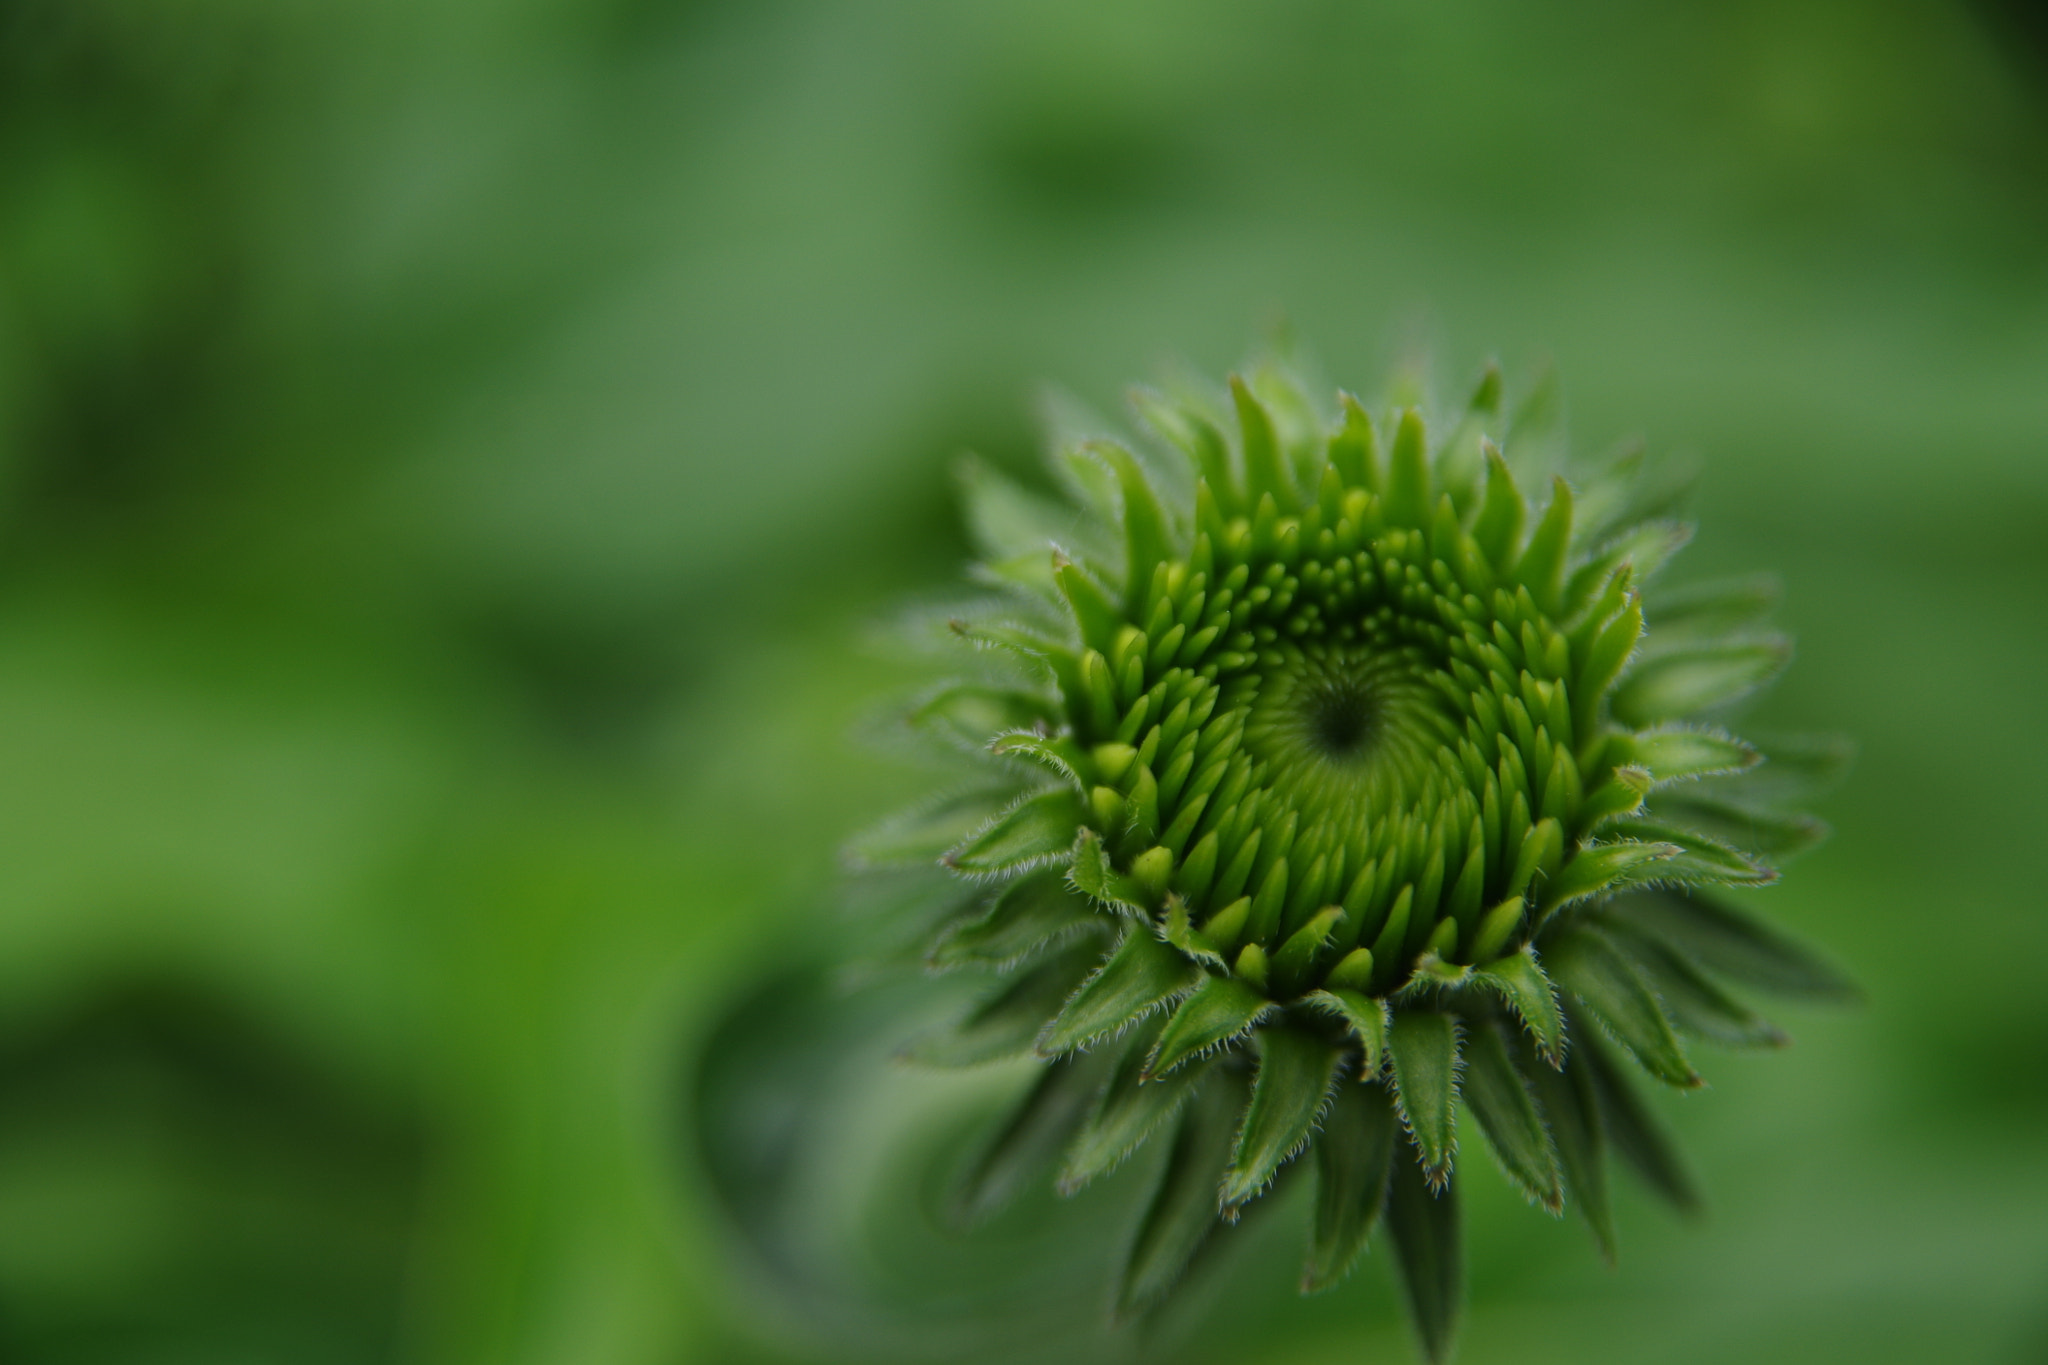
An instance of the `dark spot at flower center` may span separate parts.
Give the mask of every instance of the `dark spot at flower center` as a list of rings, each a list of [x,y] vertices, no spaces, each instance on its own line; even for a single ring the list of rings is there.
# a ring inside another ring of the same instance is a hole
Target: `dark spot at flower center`
[[[1358,758],[1366,752],[1379,725],[1381,709],[1370,689],[1356,684],[1340,683],[1317,688],[1304,698],[1306,731],[1314,747],[1327,759],[1340,763]]]

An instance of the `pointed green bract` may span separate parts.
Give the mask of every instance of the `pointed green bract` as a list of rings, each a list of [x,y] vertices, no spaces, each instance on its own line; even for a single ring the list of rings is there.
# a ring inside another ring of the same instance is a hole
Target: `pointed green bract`
[[[1278,1009],[1273,1002],[1244,983],[1231,977],[1209,977],[1176,1008],[1145,1067],[1150,1075],[1165,1075],[1186,1062],[1242,1035]]]
[[[1099,1057],[1058,1061],[1045,1069],[1025,1097],[988,1140],[954,1192],[949,1212],[957,1224],[973,1224],[996,1212],[1043,1173],[1078,1127],[1103,1070]]]
[[[1387,1217],[1410,1313],[1427,1359],[1436,1363],[1449,1358],[1464,1300],[1463,1252],[1455,1184],[1434,1190],[1417,1167],[1415,1149],[1405,1144],[1394,1160],[1388,1198]]]
[[[1217,1226],[1216,1189],[1231,1148],[1235,1116],[1245,1094],[1241,1085],[1219,1085],[1207,1088],[1185,1112],[1172,1147],[1125,1264],[1116,1295],[1118,1315],[1124,1318],[1153,1306],[1176,1285],[1197,1250]]]
[[[1652,938],[1620,934],[1617,941],[1641,969],[1677,1029],[1727,1047],[1778,1047],[1786,1045],[1788,1038],[1773,1024],[1725,992],[1667,944]]]
[[[1500,373],[1489,369],[1464,407],[1426,416],[1420,375],[1404,374],[1369,406],[1344,393],[1324,404],[1279,361],[1260,359],[1219,393],[1137,391],[1132,406],[1161,443],[1129,446],[1070,412],[1050,454],[1058,504],[970,463],[962,472],[985,598],[949,617],[920,616],[908,637],[958,646],[963,676],[936,682],[911,705],[906,737],[979,774],[975,785],[877,830],[851,850],[860,868],[943,861],[964,889],[901,893],[934,971],[1012,972],[955,1026],[918,1040],[913,1056],[965,1065],[1029,1052],[1059,1058],[978,1166],[964,1209],[986,1208],[1050,1167],[1072,1192],[1157,1139],[1170,1145],[1116,1297],[1122,1315],[1159,1304],[1212,1233],[1312,1146],[1318,1191],[1303,1284],[1332,1284],[1386,1216],[1427,1352],[1447,1351],[1460,1290],[1452,1170],[1459,1091],[1511,1182],[1545,1208],[1577,1203],[1610,1259],[1615,1241],[1604,1163],[1609,1143],[1673,1199],[1691,1189],[1607,1045],[1674,1086],[1699,1084],[1678,1034],[1737,1047],[1781,1041],[1727,984],[1841,995],[1847,986],[1827,964],[1697,888],[1760,885],[1827,828],[1802,807],[1847,761],[1839,743],[1737,738],[1721,718],[1783,667],[1790,646],[1764,631],[1775,588],[1756,580],[1672,589],[1662,576],[1691,535],[1672,480],[1634,448],[1595,468],[1566,463],[1552,380],[1504,411]]]
[[[1657,1078],[1680,1088],[1694,1088],[1702,1084],[1673,1031],[1670,1019],[1638,968],[1607,937],[1584,925],[1552,941],[1545,960],[1555,980],[1578,1001]]]
[[[1478,968],[1473,975],[1477,983],[1496,992],[1506,1001],[1536,1044],[1544,1059],[1552,1066],[1561,1066],[1565,1048],[1563,1019],[1551,982],[1531,949],[1526,949]]]
[[[1174,1118],[1197,1089],[1206,1068],[1199,1063],[1188,1065],[1169,1077],[1148,1076],[1144,1062],[1156,1040],[1156,1030],[1147,1030],[1134,1037],[1117,1061],[1092,1112],[1068,1148],[1057,1182],[1061,1194],[1071,1194],[1093,1179],[1115,1168],[1150,1136]]]
[[[1636,895],[1617,903],[1611,913],[1634,927],[1654,934],[1686,956],[1737,982],[1781,994],[1829,999],[1853,998],[1857,992],[1845,976],[1810,951],[1750,915],[1704,897],[1662,893]]]
[[[1194,966],[1144,927],[1134,927],[1126,933],[1121,947],[1072,996],[1039,1036],[1038,1051],[1047,1057],[1062,1054],[1129,1027],[1160,1006],[1193,988],[1198,974]]]
[[[995,874],[1025,870],[1068,852],[1082,811],[1078,797],[1066,788],[1040,792],[1023,799],[947,854],[944,861],[949,868],[968,874]]]
[[[1398,1128],[1388,1095],[1377,1086],[1340,1085],[1333,1095],[1316,1148],[1317,1190],[1312,1234],[1301,1286],[1306,1294],[1329,1288],[1344,1279],[1365,1247],[1384,1205]]]
[[[1585,1221],[1604,1260],[1611,1266],[1616,1260],[1616,1236],[1606,1178],[1605,1138],[1592,1081],[1585,1065],[1576,1065],[1562,1073],[1539,1063],[1523,1040],[1514,1049],[1522,1059],[1519,1071],[1529,1082],[1559,1160],[1559,1167],[1568,1203],[1576,1207]]]
[[[1699,647],[1671,652],[1647,660],[1630,675],[1614,695],[1614,714],[1626,724],[1644,726],[1682,718],[1730,704],[1774,678],[1789,660],[1790,647],[1780,640]]]
[[[1225,1208],[1241,1204],[1262,1190],[1282,1164],[1297,1154],[1306,1144],[1328,1098],[1344,1053],[1318,1037],[1278,1026],[1262,1031],[1263,1044],[1252,1095],[1219,1196]]]
[[[1386,1001],[1369,997],[1357,991],[1339,987],[1314,992],[1303,998],[1303,1004],[1342,1021],[1362,1051],[1357,1076],[1368,1082],[1378,1077],[1384,1064],[1390,1027],[1390,1011]]]
[[[1696,1187],[1680,1156],[1631,1084],[1597,1041],[1587,1039],[1584,1075],[1597,1102],[1602,1130],[1614,1147],[1656,1193],[1682,1212],[1696,1212],[1701,1204]]]
[[[1633,745],[1633,761],[1650,772],[1658,784],[1684,779],[1740,772],[1755,765],[1761,757],[1753,747],[1739,740],[1707,730],[1669,727],[1637,735]]]
[[[1455,1017],[1427,1009],[1400,1009],[1394,1013],[1389,1042],[1395,1093],[1401,1119],[1410,1134],[1433,1186],[1447,1181],[1455,1150],[1455,1106],[1459,1080],[1459,1027]]]
[[[1522,1079],[1515,1068],[1497,1030],[1483,1024],[1466,1034],[1465,1069],[1461,1092],[1504,1171],[1527,1197],[1554,1213],[1563,1211],[1563,1193],[1557,1155]]]
[[[956,927],[935,944],[930,958],[935,967],[980,966],[1006,968],[1052,945],[1078,935],[1100,932],[1104,924],[1083,899],[1066,886],[1058,873],[1047,869],[1009,884],[983,917]]]

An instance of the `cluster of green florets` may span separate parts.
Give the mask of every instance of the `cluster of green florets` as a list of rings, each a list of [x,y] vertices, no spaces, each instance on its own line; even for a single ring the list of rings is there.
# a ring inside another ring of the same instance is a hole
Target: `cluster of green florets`
[[[1842,988],[1824,967],[1735,910],[1678,891],[1773,880],[1769,859],[1818,837],[1818,824],[1773,802],[1799,783],[1743,791],[1763,752],[1695,719],[1740,699],[1783,665],[1787,646],[1755,627],[1770,598],[1751,581],[1669,598],[1674,648],[1646,647],[1644,586],[1689,530],[1656,514],[1630,462],[1576,496],[1561,476],[1534,510],[1494,441],[1501,386],[1491,371],[1435,449],[1414,407],[1375,417],[1347,394],[1327,424],[1284,372],[1268,369],[1260,386],[1233,379],[1227,409],[1142,395],[1138,407],[1160,440],[1152,458],[1099,438],[1054,452],[1079,510],[1064,510],[977,469],[967,491],[999,597],[953,629],[1010,659],[1007,672],[940,688],[917,712],[998,756],[1004,777],[923,813],[939,828],[967,819],[940,861],[973,888],[936,937],[931,964],[998,971],[995,994],[919,1054],[952,1063],[1034,1052],[1050,1065],[965,1183],[967,1212],[1017,1184],[1020,1161],[1058,1156],[1061,1188],[1078,1189],[1161,1131],[1175,1134],[1118,1293],[1125,1312],[1159,1301],[1213,1231],[1313,1145],[1320,1192],[1304,1287],[1340,1279],[1385,1209],[1427,1350],[1444,1349],[1458,1298],[1454,1112],[1461,1095],[1509,1177],[1553,1212],[1573,1194],[1610,1249],[1601,1155],[1607,1134],[1676,1197],[1684,1183],[1596,1032],[1668,1084],[1697,1086],[1681,1032],[1742,1044],[1779,1037],[1708,975],[1824,993]],[[1828,748],[1788,748],[1791,775],[1826,765]]]

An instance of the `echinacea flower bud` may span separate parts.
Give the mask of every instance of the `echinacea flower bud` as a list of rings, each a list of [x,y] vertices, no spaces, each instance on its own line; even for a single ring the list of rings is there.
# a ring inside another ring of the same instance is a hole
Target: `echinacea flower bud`
[[[1554,477],[1532,505],[1512,430],[1503,452],[1496,371],[1435,443],[1415,407],[1375,415],[1347,393],[1327,420],[1285,370],[1268,366],[1217,403],[1138,395],[1152,449],[1090,439],[1052,452],[1074,505],[1060,508],[977,466],[966,491],[995,597],[952,628],[1010,662],[991,676],[940,688],[917,717],[990,753],[1001,777],[923,814],[967,892],[928,951],[931,966],[998,974],[984,1003],[915,1055],[957,1065],[1035,1052],[1040,1077],[969,1174],[959,1207],[984,1212],[1045,1166],[1072,1193],[1155,1137],[1169,1148],[1115,1294],[1120,1316],[1160,1303],[1203,1243],[1295,1162],[1317,1173],[1304,1291],[1341,1280],[1384,1219],[1426,1354],[1447,1352],[1462,1292],[1456,1188],[1456,1107],[1461,1098],[1508,1179],[1552,1213],[1573,1202],[1612,1257],[1603,1153],[1612,1148],[1680,1204],[1693,1198],[1679,1163],[1633,1093],[1622,1057],[1671,1087],[1699,1086],[1686,1038],[1742,1046],[1783,1040],[1722,982],[1830,996],[1848,989],[1830,967],[1701,887],[1759,885],[1825,829],[1790,807],[1840,766],[1841,746],[1812,741],[1758,747],[1708,722],[1783,668],[1789,645],[1760,628],[1772,598],[1753,581],[1647,594],[1690,528],[1665,516],[1673,495],[1626,460],[1577,486]],[[896,853],[917,856],[916,821],[893,828]]]

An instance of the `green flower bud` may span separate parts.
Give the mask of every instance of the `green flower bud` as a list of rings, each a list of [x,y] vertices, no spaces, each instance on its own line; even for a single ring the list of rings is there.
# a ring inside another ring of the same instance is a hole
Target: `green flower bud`
[[[1007,661],[995,682],[949,690],[948,727],[999,714],[981,823],[946,837],[942,863],[974,889],[927,959],[936,968],[1021,970],[923,1057],[986,1059],[997,1019],[1012,1051],[1033,1047],[1048,1069],[991,1153],[1066,1151],[1060,1188],[1072,1191],[1155,1135],[1171,1147],[1117,1293],[1120,1314],[1144,1312],[1163,1300],[1198,1249],[1312,1148],[1319,1189],[1304,1286],[1318,1290],[1343,1278],[1384,1215],[1426,1355],[1448,1351],[1459,1303],[1455,1108],[1461,1094],[1506,1177],[1546,1210],[1574,1204],[1612,1256],[1603,1153],[1616,1150],[1680,1203],[1692,1198],[1679,1164],[1623,1077],[1624,1057],[1668,1085],[1698,1086],[1686,1040],[1773,1044],[1783,1038],[1724,989],[1724,982],[1834,996],[1849,987],[1820,960],[1702,888],[1767,884],[1779,858],[1824,832],[1787,804],[1812,794],[1838,745],[1753,746],[1712,721],[1776,674],[1790,650],[1759,627],[1770,600],[1752,581],[1659,594],[1653,580],[1690,531],[1666,517],[1672,493],[1627,461],[1529,499],[1528,441],[1500,416],[1497,372],[1437,432],[1413,406],[1376,417],[1347,394],[1327,422],[1287,371],[1268,365],[1217,401],[1138,396],[1155,444],[1140,451],[1096,438],[1054,450],[1053,465],[1075,504],[1061,509],[976,466],[965,486],[995,598],[953,626],[957,637]],[[1023,1176],[991,1155],[971,1178],[1012,1189]],[[960,1207],[986,1208],[985,1190],[966,1190]]]

